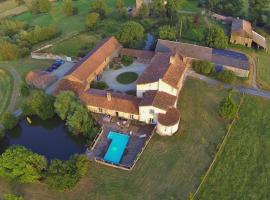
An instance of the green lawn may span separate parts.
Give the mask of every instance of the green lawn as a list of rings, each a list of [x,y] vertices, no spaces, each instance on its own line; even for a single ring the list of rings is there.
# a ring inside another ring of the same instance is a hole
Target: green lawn
[[[6,109],[9,104],[9,103],[13,89],[13,80],[11,75],[5,70],[1,68],[0,69],[0,96],[1,100],[0,107],[0,114],[6,111]]]
[[[123,199],[186,199],[190,192],[194,192],[199,184],[206,169],[211,161],[216,150],[216,146],[220,143],[225,133],[226,125],[222,119],[218,116],[218,105],[227,92],[221,88],[209,86],[202,82],[192,79],[188,79],[180,95],[179,103],[179,107],[181,114],[180,131],[171,137],[163,137],[155,135],[150,142],[132,172],[128,172],[111,168],[91,162],[89,175],[85,178],[70,192],[58,192],[49,190],[44,184],[26,184],[24,185],[10,184],[0,178],[0,199],[4,192],[13,191],[24,195],[27,200],[37,199],[64,200],[115,199],[119,200]]]
[[[260,87],[264,89],[270,90],[270,55],[266,54],[258,54],[256,55],[257,59],[257,82]]]
[[[129,84],[137,80],[138,76],[138,74],[134,72],[126,72],[119,74],[116,79],[118,80],[116,81],[122,84]]]
[[[270,170],[270,158],[269,154],[270,150],[270,101],[256,97],[246,96],[240,110],[240,114],[237,122],[234,126],[225,146],[207,180],[203,186],[201,192],[197,198],[201,200],[221,199],[225,200],[233,199],[238,200],[243,199],[256,200],[260,199],[265,200],[270,198],[269,188]]]

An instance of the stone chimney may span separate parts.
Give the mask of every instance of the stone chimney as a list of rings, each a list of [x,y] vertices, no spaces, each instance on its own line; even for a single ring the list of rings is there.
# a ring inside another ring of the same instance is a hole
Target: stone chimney
[[[111,101],[111,93],[109,92],[107,92],[107,100],[110,101]]]

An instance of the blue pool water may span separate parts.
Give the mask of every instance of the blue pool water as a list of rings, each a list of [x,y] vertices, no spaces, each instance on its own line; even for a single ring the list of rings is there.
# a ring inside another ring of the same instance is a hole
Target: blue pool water
[[[107,137],[107,138],[112,140],[112,141],[104,157],[104,160],[110,162],[117,164],[119,164],[126,147],[129,140],[129,137],[130,136],[119,133],[110,131]]]

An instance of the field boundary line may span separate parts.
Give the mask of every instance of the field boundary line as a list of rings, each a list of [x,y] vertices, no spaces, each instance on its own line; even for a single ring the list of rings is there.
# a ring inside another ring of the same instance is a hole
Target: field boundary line
[[[218,150],[215,155],[213,160],[212,161],[205,174],[202,180],[197,189],[191,198],[191,200],[195,200],[197,199],[196,197],[202,186],[205,182],[207,180],[208,176],[210,173],[212,169],[223,149],[231,132],[231,130],[235,123],[237,118],[238,118],[239,112],[244,100],[245,95],[242,93],[241,99],[237,109],[237,112],[233,120],[230,124],[227,132],[224,137],[224,138],[219,147]]]

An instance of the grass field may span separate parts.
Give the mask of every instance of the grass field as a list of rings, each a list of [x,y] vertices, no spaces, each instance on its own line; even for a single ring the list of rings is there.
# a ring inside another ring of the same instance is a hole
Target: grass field
[[[257,59],[257,82],[259,86],[263,89],[270,90],[270,55],[266,54],[258,54],[256,55]]]
[[[10,74],[5,70],[1,68],[0,69],[0,96],[1,100],[0,107],[0,114],[4,112],[9,104],[9,101],[11,97],[11,95],[13,88],[13,80]]]
[[[180,125],[180,131],[175,135],[171,137],[163,137],[155,135],[152,139],[136,165],[133,171],[127,172],[110,168],[91,162],[89,175],[85,178],[70,192],[58,192],[49,190],[44,184],[31,184],[23,185],[9,184],[0,178],[0,199],[4,192],[12,191],[24,195],[26,200],[37,199],[64,200],[111,199],[186,199],[190,192],[194,192],[199,183],[215,152],[217,144],[221,141],[225,133],[226,124],[220,118],[217,113],[219,102],[228,93],[220,88],[209,86],[202,82],[191,79],[186,82],[181,94],[179,102],[179,106],[182,118]]]
[[[270,149],[270,102],[261,98],[246,96],[240,110],[240,115],[237,122],[233,128],[223,151],[205,183],[202,188],[201,192],[197,198],[201,200],[223,199],[223,200],[236,199],[265,200],[270,198],[269,188],[270,170],[270,159],[269,155]]]

